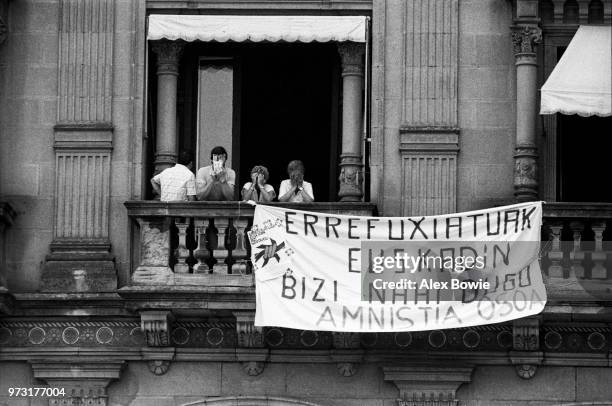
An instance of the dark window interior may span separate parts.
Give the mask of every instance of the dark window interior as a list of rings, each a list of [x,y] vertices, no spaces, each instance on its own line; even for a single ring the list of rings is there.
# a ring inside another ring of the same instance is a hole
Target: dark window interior
[[[612,162],[610,158],[610,130],[612,126],[612,117],[583,117],[576,115],[568,115],[558,114],[558,146],[559,150],[558,161],[558,200],[562,201],[585,202],[612,202],[612,184],[607,177],[612,173]]]
[[[306,169],[305,179],[313,184],[316,201],[335,201],[337,194],[338,165],[340,150],[340,87],[341,83],[340,62],[336,43],[188,43],[185,48],[180,64],[178,98],[179,148],[196,149],[197,135],[198,65],[200,57],[232,57],[234,61],[234,112],[233,159],[232,166],[237,172],[239,187],[250,180],[250,169],[257,164],[265,165],[270,173],[269,183],[274,186],[277,193],[280,181],[287,178],[287,164],[294,159],[303,160]],[[155,60],[154,54],[150,61],[150,97],[156,93]],[[153,104],[149,110],[149,118],[154,119],[155,99],[150,99]],[[155,149],[152,145],[149,150],[152,162]]]
[[[612,186],[608,187],[605,182],[606,176],[612,172],[612,164],[610,160],[610,130],[612,126],[612,117],[583,117],[576,115],[557,114],[558,153],[557,158],[557,200],[568,202],[612,202]],[[557,61],[561,58],[567,47],[557,47]],[[599,181],[602,178],[604,182]]]

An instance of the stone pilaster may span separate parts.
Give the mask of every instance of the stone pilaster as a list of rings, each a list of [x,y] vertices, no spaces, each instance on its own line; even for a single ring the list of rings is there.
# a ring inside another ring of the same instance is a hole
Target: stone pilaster
[[[174,164],[176,160],[177,152],[177,135],[176,122],[178,77],[179,62],[184,46],[183,42],[162,40],[153,43],[152,48],[153,52],[157,55],[157,114],[156,137],[155,172],[158,173]]]
[[[109,238],[111,155],[113,144],[112,107],[115,0],[86,0],[77,2],[62,0],[60,6],[59,44],[58,121],[54,128],[55,172],[55,191],[54,238],[44,266],[41,281],[41,290],[47,292],[74,292],[113,291],[117,286],[117,277]],[[75,15],[87,15],[88,18],[74,18]]]
[[[538,159],[536,137],[537,97],[537,61],[536,46],[541,40],[542,36],[541,31],[537,24],[538,20],[537,11],[537,2],[524,0],[517,2],[517,15],[515,20],[516,24],[513,28],[512,39],[515,57],[517,94],[516,107],[517,114],[516,121],[516,139],[514,179],[515,198],[519,201],[538,200]]]
[[[471,375],[473,370],[473,366],[425,366],[412,365],[408,366],[397,366],[383,367],[384,380],[393,382],[399,390],[400,396],[397,400],[397,406],[427,406],[431,405],[442,406],[456,406],[460,403],[456,398],[456,392],[460,385],[471,381]]]
[[[121,372],[125,365],[125,361],[115,360],[81,360],[76,359],[59,362],[38,360],[30,361],[34,377],[43,381],[51,388],[64,390],[64,395],[49,397],[48,402],[49,406],[75,406],[79,405],[98,406],[105,406],[109,404],[106,390],[111,381],[119,379]]]
[[[377,203],[379,212],[392,216],[403,216],[448,213],[456,206],[456,147],[448,151],[434,152],[447,148],[449,140],[458,139],[458,72],[459,0],[401,0],[403,1],[373,1],[372,44],[372,72],[371,147],[370,160],[371,200]]]
[[[363,59],[365,47],[362,43],[339,43],[338,48],[341,57],[342,69],[343,96],[342,109],[342,147],[340,167],[340,188],[338,194],[340,201],[360,201],[363,195],[363,174],[362,153],[363,103],[364,63]]]

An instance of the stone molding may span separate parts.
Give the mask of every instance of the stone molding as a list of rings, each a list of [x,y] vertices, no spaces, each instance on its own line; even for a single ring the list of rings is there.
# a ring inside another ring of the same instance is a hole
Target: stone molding
[[[194,402],[183,405],[184,406],[320,406],[322,405],[309,402],[291,398],[274,397],[266,396],[240,396],[236,397],[227,397],[213,398]]]
[[[428,405],[453,406],[457,405],[456,392],[460,385],[471,382],[471,377],[474,367],[469,365],[432,366],[428,365],[411,365],[405,366],[387,366],[383,367],[384,380],[393,382],[399,390],[400,396],[397,400],[397,406],[424,406]]]
[[[30,361],[34,377],[43,381],[51,387],[65,388],[65,395],[49,399],[49,406],[64,406],[85,404],[95,406],[106,406],[108,399],[106,390],[111,381],[119,379],[122,371],[126,364],[123,360],[83,360],[76,358],[63,361],[35,360]]]

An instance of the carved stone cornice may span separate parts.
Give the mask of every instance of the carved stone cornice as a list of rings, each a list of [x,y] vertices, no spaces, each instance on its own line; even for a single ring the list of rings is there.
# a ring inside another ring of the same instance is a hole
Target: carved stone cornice
[[[172,312],[168,311],[141,311],[141,328],[145,338],[147,346],[154,347],[165,347],[170,346],[170,331],[173,318]]]
[[[410,366],[397,366],[383,367],[384,380],[393,382],[400,391],[400,396],[397,400],[397,406],[422,406],[429,405],[452,406],[457,405],[456,392],[461,384],[470,382],[474,367],[469,365],[428,366],[408,365]]]
[[[364,65],[363,58],[365,51],[365,47],[362,43],[344,42],[338,44],[338,50],[341,58],[342,72],[342,76],[349,76],[351,75],[364,76]]]
[[[519,58],[521,56],[526,55],[535,57],[536,47],[541,41],[542,37],[542,31],[538,26],[532,25],[525,25],[513,27],[512,39],[515,57]]]
[[[42,380],[52,388],[60,388],[64,391],[63,395],[49,398],[49,405],[81,405],[106,406],[108,398],[106,390],[111,381],[119,379],[121,372],[125,365],[125,361],[117,360],[81,360],[76,359],[59,362],[44,360],[30,360],[34,377]]]
[[[159,75],[166,74],[178,76],[179,61],[184,49],[184,42],[180,41],[174,41],[162,40],[153,42],[151,49],[157,54],[157,74]]]

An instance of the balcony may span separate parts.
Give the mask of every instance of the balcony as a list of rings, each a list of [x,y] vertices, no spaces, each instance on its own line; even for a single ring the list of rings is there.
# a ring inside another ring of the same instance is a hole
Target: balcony
[[[544,225],[542,231],[542,256],[541,265],[547,288],[549,303],[577,303],[608,302],[612,299],[612,230],[608,225],[612,217],[612,203],[547,203],[544,207]]]
[[[133,201],[125,203],[136,230],[134,234],[134,264],[131,284],[121,289],[119,294],[137,307],[155,308],[177,306],[194,308],[254,309],[254,280],[249,261],[250,249],[246,235],[252,224],[254,207],[242,202],[203,202],[165,203],[154,201]],[[612,231],[606,226],[612,217],[612,204],[600,203],[547,203],[544,207],[544,224],[542,230],[542,248],[541,265],[548,293],[549,305],[558,311],[568,304],[591,304],[612,299]],[[363,216],[376,215],[376,206],[370,203],[328,203],[294,204],[271,203],[278,206],[319,212]]]
[[[138,308],[168,308],[176,305],[196,309],[207,308],[254,309],[254,279],[249,261],[250,248],[246,234],[250,229],[254,213],[254,207],[244,202],[186,202],[130,201],[125,203],[129,215],[138,231],[133,232],[135,248],[131,284],[119,290],[119,294]],[[312,203],[269,203],[278,206],[324,213],[363,216],[376,215],[376,204],[357,202],[316,202]]]

